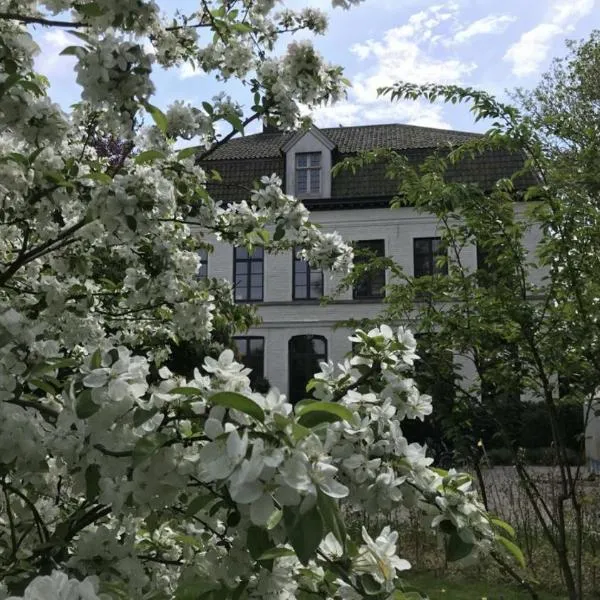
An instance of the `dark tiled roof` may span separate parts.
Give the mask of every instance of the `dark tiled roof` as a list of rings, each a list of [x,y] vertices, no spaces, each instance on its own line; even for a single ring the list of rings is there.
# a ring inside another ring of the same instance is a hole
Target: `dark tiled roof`
[[[247,198],[254,182],[264,175],[276,174],[284,181],[285,159],[279,148],[294,135],[290,133],[262,133],[232,140],[216,150],[203,164],[210,169],[216,169],[221,174],[223,182],[209,184],[209,191],[216,199],[226,202],[234,202]],[[399,151],[415,164],[421,163],[436,150],[448,144],[457,144],[478,136],[478,134],[404,125],[378,125],[373,126],[320,129],[336,146],[332,156],[334,164],[348,156],[364,150],[379,148],[390,148]],[[477,184],[486,191],[490,190],[498,179],[511,176],[523,166],[524,158],[523,154],[502,150],[493,150],[472,158],[467,158],[447,170],[446,175],[448,181]],[[399,182],[385,178],[385,165],[372,163],[353,174],[347,170],[332,179],[331,200],[350,200],[358,203],[363,199],[391,198],[397,191]],[[523,187],[536,183],[532,175],[518,180],[517,187]]]
[[[439,129],[401,124],[324,128],[319,130],[336,145],[336,149],[341,155],[379,148],[388,148],[396,150],[403,150],[423,148],[433,148],[450,143],[460,143],[479,135],[474,133]],[[223,160],[269,158],[280,156],[282,147],[295,133],[261,133],[233,139],[216,150],[207,160]]]

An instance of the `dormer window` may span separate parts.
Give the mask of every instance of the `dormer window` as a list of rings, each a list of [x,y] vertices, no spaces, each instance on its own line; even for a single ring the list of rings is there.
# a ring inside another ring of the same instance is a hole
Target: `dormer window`
[[[321,192],[321,184],[322,152],[303,152],[295,154],[295,170],[296,196],[319,195]]]

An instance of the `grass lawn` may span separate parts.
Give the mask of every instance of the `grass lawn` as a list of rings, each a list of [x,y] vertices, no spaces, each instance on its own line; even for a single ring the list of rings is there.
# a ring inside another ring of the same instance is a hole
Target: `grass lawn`
[[[496,582],[488,583],[480,581],[460,580],[451,578],[437,577],[431,573],[415,573],[405,577],[406,581],[428,595],[431,600],[527,600],[532,597],[526,592],[511,584],[504,584]],[[540,600],[566,600],[566,596],[557,596],[539,591]]]

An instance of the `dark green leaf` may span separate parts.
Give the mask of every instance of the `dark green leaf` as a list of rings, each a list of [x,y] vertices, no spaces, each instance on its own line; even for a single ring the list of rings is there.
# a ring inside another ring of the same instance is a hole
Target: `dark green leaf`
[[[84,389],[78,396],[76,401],[76,405],[75,409],[77,417],[81,419],[85,419],[91,416],[97,412],[100,408],[100,406],[92,401],[92,389]]]
[[[273,241],[278,241],[282,239],[285,235],[285,229],[282,225],[278,225],[275,230],[273,237]]]
[[[98,4],[94,2],[89,2],[84,4],[78,3],[75,6],[75,8],[78,12],[87,17],[96,17],[101,16],[105,13]]]
[[[133,231],[135,232],[137,229],[137,221],[134,216],[130,215],[126,215],[125,219],[128,227]]]
[[[136,428],[142,425],[142,424],[146,422],[158,413],[158,409],[155,408],[151,410],[144,410],[138,407],[134,410],[133,417],[133,424]]]
[[[98,496],[100,492],[99,482],[100,478],[100,470],[99,466],[95,464],[90,464],[86,469],[85,473],[86,495],[86,499],[89,501],[94,501]]]
[[[186,516],[190,517],[195,515],[201,510],[213,501],[214,501],[215,497],[209,494],[198,496],[191,501],[186,511]]]
[[[244,413],[256,419],[261,422],[263,422],[265,417],[263,409],[255,402],[236,392],[218,392],[210,397],[209,401],[213,404],[223,406],[227,408],[234,409]]]
[[[266,560],[278,558],[282,557],[293,556],[295,555],[294,551],[288,548],[276,547],[277,548],[272,548],[268,550],[261,554],[258,560]]]
[[[301,563],[306,566],[310,559],[314,557],[321,541],[323,537],[323,523],[316,505],[304,514],[299,512],[297,508],[291,508],[286,506],[283,510],[283,520],[288,539]]]
[[[84,179],[89,179],[105,184],[109,184],[113,181],[111,177],[105,173],[101,172],[92,172],[82,177]]]
[[[345,407],[337,403],[329,402],[313,402],[302,404],[302,405],[296,408],[296,415],[299,417],[298,422],[305,427],[314,427],[327,422],[334,422],[342,420],[351,422],[353,418],[351,411]]]
[[[213,106],[209,103],[205,101],[203,101],[202,104],[203,107],[206,112],[209,116],[212,116],[214,111]]]
[[[102,353],[100,349],[97,349],[93,354],[91,358],[90,364],[92,369],[97,369],[101,368],[102,364]]]
[[[346,529],[338,506],[334,499],[328,496],[318,489],[317,498],[317,504],[326,532],[331,532],[340,543],[345,552],[346,544]]]
[[[464,558],[470,554],[475,544],[469,542],[465,542],[460,536],[456,530],[449,536],[446,546],[446,555],[448,560],[452,562]]]
[[[247,545],[249,553],[254,560],[258,560],[262,555],[270,549],[272,549],[273,544],[266,530],[260,527],[252,525],[248,528],[247,537]]]
[[[154,454],[169,440],[169,436],[159,432],[155,432],[138,440],[133,451],[133,462],[134,466],[139,464]]]
[[[359,580],[362,587],[365,593],[369,596],[374,595],[378,595],[382,590],[382,585],[373,578],[373,576],[367,573],[360,576]]]
[[[44,391],[52,396],[56,395],[56,390],[51,384],[40,379],[30,379],[30,383],[34,385],[38,388]]]

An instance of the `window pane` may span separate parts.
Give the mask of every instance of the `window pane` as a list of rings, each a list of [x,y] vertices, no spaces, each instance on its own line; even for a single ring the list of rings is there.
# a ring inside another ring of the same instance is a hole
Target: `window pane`
[[[306,274],[308,266],[308,264],[306,261],[297,259],[296,258],[294,267],[296,275],[301,274]]]
[[[302,399],[310,396],[310,393],[306,391],[306,385],[309,381],[319,369],[318,363],[327,359],[327,351],[326,340],[320,336],[304,335],[299,335],[291,338],[288,345],[289,383],[289,394],[290,402],[295,403]]]
[[[306,153],[299,153],[295,155],[296,157],[296,167],[299,168],[306,168],[308,165],[308,154]]]
[[[311,297],[316,298],[322,296],[323,284],[323,277],[321,271],[311,271],[310,276],[310,283]]]
[[[355,285],[353,292],[354,298],[358,299],[379,298],[384,297],[385,275],[385,269],[380,268],[378,269],[372,269],[365,273]],[[362,240],[354,243],[354,246],[357,251],[355,258],[355,264],[363,264],[369,262],[373,257],[385,257],[385,240]]]
[[[258,287],[262,288],[262,280],[263,282],[262,274],[257,274],[253,273],[250,277],[250,285],[253,287]]]
[[[249,341],[250,351],[250,355],[255,356],[262,356],[263,352],[264,340],[263,338],[251,338]]]
[[[430,240],[421,238],[423,239],[414,239],[414,248],[415,254],[425,255],[429,255],[431,251],[431,247]]]
[[[247,274],[248,266],[248,262],[246,261],[238,261],[236,264],[236,273],[239,277],[241,275],[245,276]]]
[[[308,187],[308,174],[307,170],[296,170],[296,194],[303,194],[307,193]]]
[[[320,167],[321,163],[321,154],[322,153],[319,152],[315,153],[311,153],[310,156],[310,166],[313,167]]]
[[[320,170],[316,169],[311,169],[310,174],[310,193],[318,193],[320,190]]]
[[[251,287],[250,290],[250,299],[253,300],[261,300],[262,298],[262,284],[260,287],[256,286]]]
[[[243,259],[248,258],[248,254],[246,249],[244,248],[235,248],[235,258],[238,259]]]
[[[264,256],[264,251],[262,247],[259,247],[255,248],[251,257],[254,260],[262,260]]]
[[[246,286],[236,286],[235,291],[235,299],[238,300],[247,300],[247,290]]]

